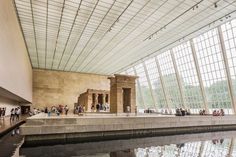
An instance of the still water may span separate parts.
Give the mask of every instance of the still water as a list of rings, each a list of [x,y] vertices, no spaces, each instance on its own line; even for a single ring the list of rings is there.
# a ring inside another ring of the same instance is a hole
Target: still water
[[[153,137],[133,139],[119,140],[92,142],[72,144],[56,145],[45,146],[29,147],[23,147],[20,143],[17,149],[19,149],[18,155],[24,157],[178,157],[176,156],[185,157],[236,157],[236,131],[230,131],[226,132],[203,133],[199,134],[190,134],[169,136]]]

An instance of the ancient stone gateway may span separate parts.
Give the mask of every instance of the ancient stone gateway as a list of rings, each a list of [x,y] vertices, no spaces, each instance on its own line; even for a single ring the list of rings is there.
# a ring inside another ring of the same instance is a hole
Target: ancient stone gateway
[[[110,77],[107,79],[110,79],[110,97],[111,95],[110,102],[110,112],[113,113],[122,113],[126,112],[135,113],[136,103],[136,93],[135,82],[136,78],[138,78],[137,76],[133,76],[116,74],[115,73],[114,77]]]

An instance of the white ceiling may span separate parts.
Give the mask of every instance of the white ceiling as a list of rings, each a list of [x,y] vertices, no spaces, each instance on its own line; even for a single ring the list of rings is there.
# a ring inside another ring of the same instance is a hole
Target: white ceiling
[[[38,68],[67,71],[93,73],[102,74],[112,74],[150,55],[159,53],[166,49],[172,45],[180,42],[200,32],[214,27],[220,22],[234,18],[236,10],[236,0],[115,0],[20,0],[14,0],[19,20],[26,43],[33,68]]]

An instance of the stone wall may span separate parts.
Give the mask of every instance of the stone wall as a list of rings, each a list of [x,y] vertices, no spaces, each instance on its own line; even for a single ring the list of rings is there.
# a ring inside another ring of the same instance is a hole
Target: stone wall
[[[0,22],[1,20],[0,29],[0,87],[28,101],[28,102],[32,102],[32,70],[30,62],[27,51],[21,31],[17,18],[12,0],[0,0]]]
[[[70,111],[71,113],[74,107],[74,103],[77,103],[78,97],[81,93],[85,92],[89,88],[103,90],[109,90],[110,88],[110,81],[106,78],[109,76],[102,75],[88,74],[80,73],[66,72],[54,71],[34,69],[33,72],[33,107],[40,108],[40,109],[45,107],[46,106],[50,107],[53,105],[62,104],[69,105]]]

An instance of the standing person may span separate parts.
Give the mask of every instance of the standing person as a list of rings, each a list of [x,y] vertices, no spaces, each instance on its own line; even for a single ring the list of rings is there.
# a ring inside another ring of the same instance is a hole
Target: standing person
[[[94,112],[95,108],[94,104],[92,103],[91,107],[91,111]]]
[[[18,120],[18,108],[15,108],[15,120]]]
[[[129,105],[127,106],[126,107],[127,116],[129,116],[129,115],[131,111],[131,109]]]
[[[4,109],[2,113],[3,119],[5,116],[6,110],[6,106],[5,108],[2,109]]]
[[[96,111],[99,112],[99,104],[96,104]]]
[[[16,113],[16,120],[18,121],[19,120],[20,112],[20,108],[17,108]]]
[[[15,111],[15,109],[13,107],[11,110],[10,121],[14,121]]]
[[[48,113],[48,108],[46,107],[44,111],[44,113]]]
[[[69,110],[68,106],[66,105],[64,109],[65,109],[65,114],[67,115]]]

